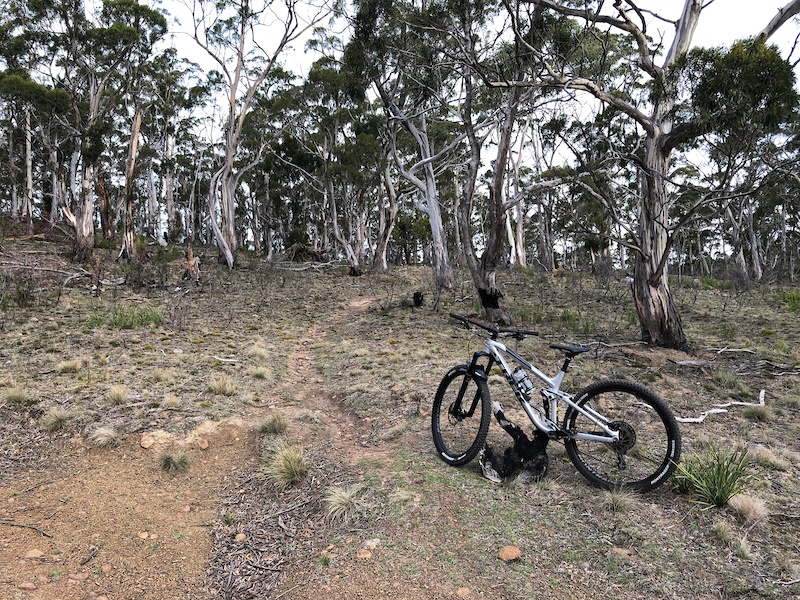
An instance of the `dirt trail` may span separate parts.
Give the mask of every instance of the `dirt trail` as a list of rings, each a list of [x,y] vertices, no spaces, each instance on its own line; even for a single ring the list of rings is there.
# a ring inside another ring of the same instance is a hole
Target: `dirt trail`
[[[223,489],[236,483],[229,480],[234,467],[250,460],[256,469],[259,450],[253,425],[268,411],[266,405],[244,409],[240,416],[220,422],[207,422],[183,437],[158,430],[126,437],[116,449],[94,449],[79,435],[63,442],[49,470],[23,472],[10,483],[0,482],[0,598],[63,599],[108,598],[112,599],[181,598],[203,599],[217,597],[217,590],[210,589],[206,575],[211,547],[209,528],[217,515]],[[369,299],[361,298],[337,311],[326,322],[312,325],[289,352],[286,375],[276,391],[291,390],[297,401],[293,407],[275,406],[292,419],[310,411],[323,427],[298,434],[303,444],[354,467],[365,457],[379,458],[384,451],[368,445],[369,424],[343,411],[325,390],[310,347],[336,324],[369,305]],[[353,562],[347,575],[309,577],[309,572],[289,573],[279,594],[286,598],[307,597],[311,591],[342,598],[360,597],[360,588],[383,589],[382,597],[415,597],[396,582],[381,584],[372,564]],[[156,457],[164,450],[185,451],[192,463],[187,474],[171,476],[157,468]],[[353,556],[362,542],[354,539]]]

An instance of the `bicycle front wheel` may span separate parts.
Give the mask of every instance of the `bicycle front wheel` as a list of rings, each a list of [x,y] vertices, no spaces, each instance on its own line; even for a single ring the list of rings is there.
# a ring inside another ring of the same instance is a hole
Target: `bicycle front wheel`
[[[656,488],[667,480],[677,466],[681,451],[681,434],[674,416],[663,400],[642,385],[625,381],[611,380],[596,383],[581,391],[576,397],[577,405],[599,415],[607,427],[619,433],[619,439],[613,443],[589,439],[580,439],[580,434],[605,436],[604,432],[584,414],[570,407],[565,416],[564,426],[570,437],[565,442],[566,453],[579,472],[594,485],[607,489],[622,488],[645,492]]]
[[[434,445],[441,459],[451,466],[460,466],[473,460],[484,446],[490,424],[491,410],[488,387],[485,380],[471,373],[464,364],[450,370],[443,379],[436,393],[432,410],[432,433]]]

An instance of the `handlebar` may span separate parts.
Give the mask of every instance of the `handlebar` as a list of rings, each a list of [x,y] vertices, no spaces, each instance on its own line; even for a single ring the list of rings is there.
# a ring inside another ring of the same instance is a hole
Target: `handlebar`
[[[450,317],[462,322],[467,327],[473,325],[488,331],[491,335],[491,339],[496,339],[501,333],[520,341],[529,336],[537,336],[540,334],[535,331],[500,327],[493,325],[488,325],[472,319],[466,316],[450,313]]]

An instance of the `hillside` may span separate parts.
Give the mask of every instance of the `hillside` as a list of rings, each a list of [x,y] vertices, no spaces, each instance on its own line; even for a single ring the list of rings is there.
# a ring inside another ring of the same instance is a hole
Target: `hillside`
[[[136,268],[113,262],[113,251],[97,250],[93,265],[71,265],[59,241],[19,236],[3,240],[0,267],[0,592],[2,598],[465,598],[786,598],[800,596],[800,476],[800,349],[800,320],[789,302],[798,289],[761,287],[739,292],[715,280],[673,282],[694,356],[641,346],[629,292],[622,280],[599,281],[584,273],[505,272],[504,299],[522,326],[537,329],[542,337],[522,341],[520,348],[554,372],[560,361],[546,344],[566,340],[594,346],[576,362],[566,388],[572,392],[596,379],[625,376],[654,388],[681,418],[695,418],[718,404],[741,403],[682,426],[685,456],[717,448],[746,448],[750,454],[746,492],[750,508],[705,509],[667,485],[648,495],[613,494],[592,489],[576,472],[559,444],[550,444],[551,471],[543,482],[496,485],[483,478],[475,463],[455,470],[436,458],[430,438],[430,405],[438,382],[450,366],[466,361],[482,340],[452,325],[448,312],[475,313],[478,307],[468,275],[461,274],[456,289],[434,300],[427,268],[394,268],[389,275],[350,277],[341,265],[269,264],[249,256],[235,272],[203,260],[200,285],[183,279],[183,251],[154,252]],[[284,489],[269,474],[277,438],[301,449],[308,474]],[[521,549],[521,559],[506,563],[496,556],[508,544]],[[495,380],[490,391],[510,409],[514,405]],[[491,443],[501,447],[508,437],[493,423]],[[413,292],[425,292],[424,306],[413,308]],[[521,411],[508,411],[522,425]]]

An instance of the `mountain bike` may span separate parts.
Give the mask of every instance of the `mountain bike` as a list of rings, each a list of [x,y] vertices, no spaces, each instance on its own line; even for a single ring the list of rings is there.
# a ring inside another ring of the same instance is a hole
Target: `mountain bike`
[[[440,458],[453,467],[471,462],[484,448],[493,413],[503,428],[512,433],[499,402],[490,400],[488,381],[495,368],[499,369],[534,428],[549,439],[562,441],[573,465],[591,484],[606,489],[629,489],[644,492],[655,489],[666,481],[676,468],[681,452],[681,433],[675,417],[664,401],[643,385],[625,380],[612,379],[595,382],[574,395],[561,391],[561,385],[573,359],[591,349],[587,347],[552,343],[549,347],[562,353],[565,359],[558,373],[551,378],[498,339],[504,336],[520,341],[538,332],[488,325],[461,315],[449,314],[469,330],[476,327],[489,333],[485,348],[474,353],[471,360],[449,370],[438,387],[432,408],[432,429],[433,441]],[[538,391],[542,406],[531,403],[536,391],[530,374],[543,383]]]

